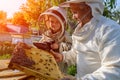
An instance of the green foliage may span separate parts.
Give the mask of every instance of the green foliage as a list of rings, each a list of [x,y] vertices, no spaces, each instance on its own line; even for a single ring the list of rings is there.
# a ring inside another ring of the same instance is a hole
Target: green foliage
[[[11,54],[5,54],[0,56],[0,60],[6,59],[10,59],[11,58]]]
[[[105,6],[103,15],[118,22],[120,25],[120,10],[117,10],[116,8],[117,0],[105,0],[104,2]]]
[[[103,15],[112,19],[113,14],[114,10],[116,7],[116,0],[105,0],[104,3],[105,6]]]
[[[77,72],[76,65],[72,65],[68,67],[67,73],[71,75],[75,76],[75,75]]]
[[[116,21],[120,24],[120,10],[117,10],[113,12],[113,14],[112,19]]]
[[[105,7],[109,8],[110,9],[116,8],[116,0],[104,0],[104,3]]]
[[[61,3],[67,1],[65,0],[51,0],[51,4],[57,6]]]
[[[12,54],[13,51],[15,46],[14,44],[11,44],[11,42],[0,42],[0,56],[7,54]]]

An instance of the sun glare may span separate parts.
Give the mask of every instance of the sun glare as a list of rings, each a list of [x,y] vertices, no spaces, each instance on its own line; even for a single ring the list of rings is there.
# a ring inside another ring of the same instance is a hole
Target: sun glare
[[[1,10],[7,12],[7,16],[8,18],[12,17],[15,12],[19,11],[20,6],[27,1],[25,0],[0,0],[0,12]]]

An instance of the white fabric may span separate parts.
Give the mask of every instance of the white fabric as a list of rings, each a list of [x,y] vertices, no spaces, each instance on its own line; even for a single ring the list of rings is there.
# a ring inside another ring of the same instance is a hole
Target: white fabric
[[[88,4],[92,10],[92,14],[93,16],[97,16],[97,14],[103,14],[104,8],[104,7],[103,3],[96,3],[90,2],[86,2],[87,6]]]
[[[64,59],[63,61],[73,64],[77,64],[77,80],[120,80],[120,25],[116,24],[115,22],[105,18],[106,17],[98,16],[97,17],[93,17],[91,21],[84,25],[82,29],[78,30],[75,30],[75,31],[72,36],[73,41],[72,44],[73,45],[71,50],[67,52],[63,52],[62,54],[64,55]]]
[[[66,19],[67,14],[65,10],[61,7],[55,6],[52,7],[46,11],[49,12],[50,10],[54,10],[60,13],[64,18],[67,23],[67,17]]]
[[[45,41],[49,42],[52,42],[54,40],[44,35],[42,35],[42,37],[39,42],[42,43],[47,42]]]
[[[70,5],[68,4],[73,3],[85,2],[92,3],[90,2],[95,3],[93,2],[97,3],[101,3],[100,4],[102,3],[103,5],[103,0],[69,0],[65,2],[60,4],[61,7],[70,7]]]
[[[59,5],[62,7],[70,7],[69,4],[71,3],[75,3],[84,2],[88,5],[89,5],[92,10],[92,15],[94,16],[98,16],[95,14],[103,14],[104,9],[103,0],[72,0],[65,2]]]

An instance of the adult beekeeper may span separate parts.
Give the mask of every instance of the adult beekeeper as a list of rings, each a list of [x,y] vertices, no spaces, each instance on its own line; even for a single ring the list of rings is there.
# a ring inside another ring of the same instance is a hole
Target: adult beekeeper
[[[66,51],[70,49],[71,48],[71,44],[72,40],[71,42],[71,37],[65,30],[67,26],[66,12],[63,8],[56,6],[54,6],[50,8],[41,14],[40,15],[39,20],[39,24],[40,28],[42,26],[44,30],[40,32],[42,32],[42,39],[38,42],[42,43],[46,43],[53,42],[53,43],[49,45],[51,45],[51,49],[55,49],[54,50],[61,53],[62,51]],[[60,65],[59,63],[60,69],[63,71],[61,72],[67,73],[67,66],[69,66],[65,63],[61,63]]]
[[[103,1],[101,0],[70,0],[61,4],[60,5],[60,6],[65,7],[70,7],[71,11],[73,14],[73,18],[77,20],[78,22],[78,24],[73,34],[72,35],[72,46],[71,50],[63,52],[62,53],[62,54],[57,53],[51,50],[51,51],[58,62],[65,62],[73,64],[77,64],[77,76],[76,74],[77,80],[120,80],[120,25],[119,25],[115,22],[112,20],[108,19],[103,16],[102,16],[104,8]]]

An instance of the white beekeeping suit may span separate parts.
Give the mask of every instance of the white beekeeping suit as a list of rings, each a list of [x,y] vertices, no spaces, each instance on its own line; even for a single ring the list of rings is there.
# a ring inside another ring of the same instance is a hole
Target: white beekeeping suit
[[[72,45],[73,45],[70,51],[67,51],[62,53],[64,57],[63,60],[64,61],[73,64],[77,64],[77,80],[120,80],[120,25],[119,25],[115,22],[102,16],[103,10],[104,9],[103,2],[102,0],[71,0],[60,5],[63,6],[69,6],[69,3],[73,3],[84,2],[88,5],[89,5],[92,10],[92,12],[93,18],[80,29],[79,28],[80,26],[78,25],[75,30],[72,36]]]

